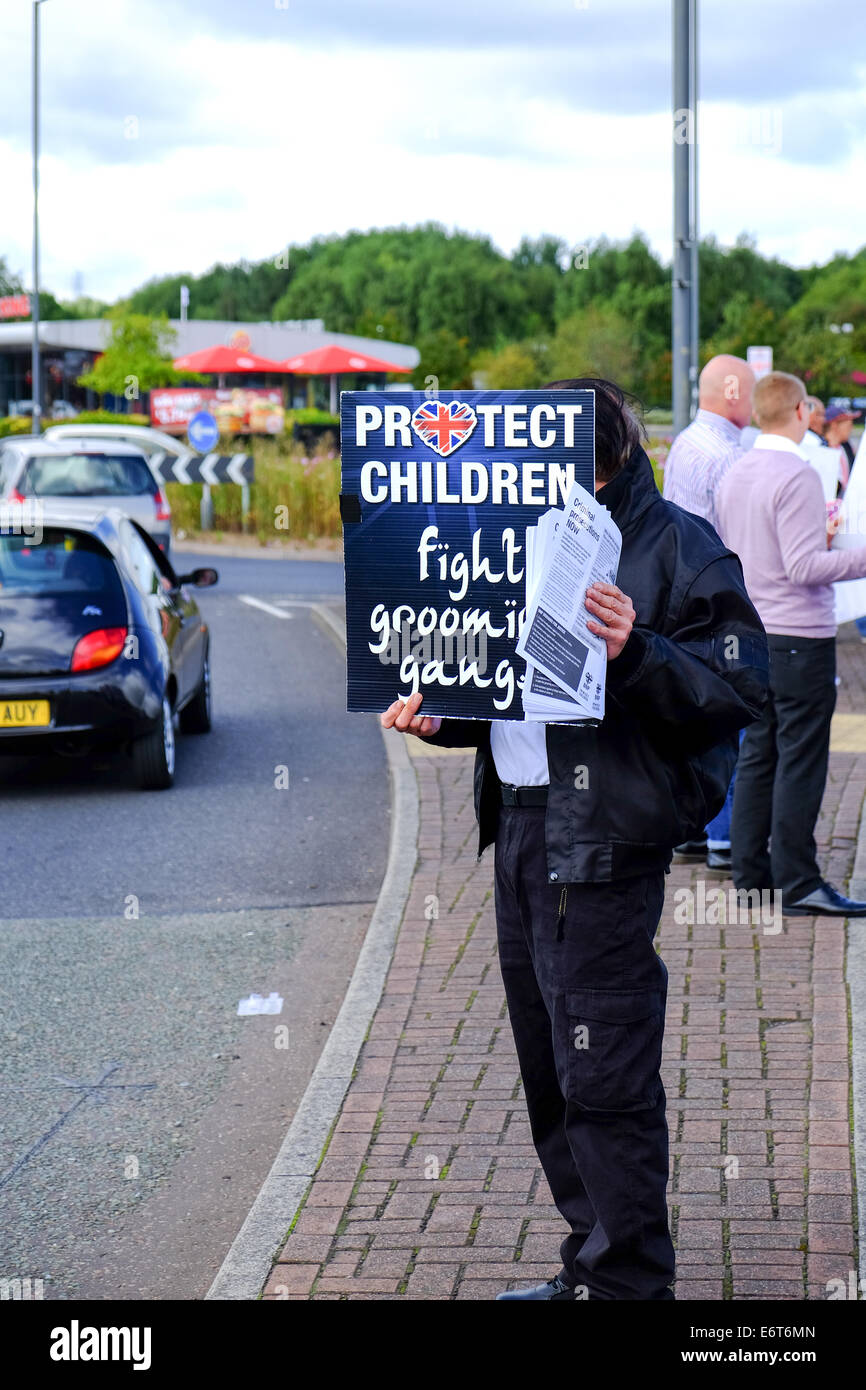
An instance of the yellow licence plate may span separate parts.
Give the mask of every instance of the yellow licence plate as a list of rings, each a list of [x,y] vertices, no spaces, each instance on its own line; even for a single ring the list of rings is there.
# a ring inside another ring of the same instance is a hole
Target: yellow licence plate
[[[49,700],[4,700],[0,699],[0,728],[18,728],[48,726],[51,721]]]

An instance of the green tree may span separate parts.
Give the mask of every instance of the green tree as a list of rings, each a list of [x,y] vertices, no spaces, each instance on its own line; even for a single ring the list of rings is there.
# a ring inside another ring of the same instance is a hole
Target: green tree
[[[808,283],[803,294],[781,319],[775,342],[775,362],[781,369],[792,371],[807,382],[809,389],[823,398],[834,394],[847,395],[856,389],[851,379],[852,371],[866,371],[866,252],[865,248],[853,256],[837,256],[826,266],[804,274]],[[850,325],[852,331],[845,333],[839,331],[843,325]]]
[[[774,356],[774,365],[777,369],[789,371],[803,379],[810,391],[825,400],[832,395],[847,395],[861,391],[862,387],[855,387],[850,375],[853,371],[866,372],[866,328],[861,320],[853,334],[833,333],[826,321],[785,323]]]
[[[498,252],[488,239],[448,232],[435,223],[412,228],[392,228],[317,241],[310,246],[308,259],[298,267],[289,285],[272,310],[274,319],[321,317],[332,331],[357,332],[360,324],[384,322],[383,315],[393,313],[404,327],[404,337],[413,342],[440,329],[448,329],[460,337],[467,337],[474,349],[492,345],[500,338],[513,338],[522,334],[528,313],[527,293],[519,269]]]
[[[69,319],[85,319],[102,318],[109,312],[110,306],[105,302],[89,296],[82,295],[73,300],[67,301],[61,301],[59,306],[62,311],[62,317]]]
[[[398,313],[389,309],[380,314],[368,309],[360,317],[353,330],[356,334],[374,339],[379,338],[385,341],[410,343],[411,336]]]
[[[201,275],[182,273],[150,281],[131,294],[125,302],[130,311],[154,316],[161,315],[171,318],[179,317],[181,285],[187,285],[190,291],[189,317],[202,320],[255,321],[272,319],[274,304],[285,290],[298,263],[306,259],[306,252],[287,247],[271,258],[255,264],[243,260],[234,265],[217,264]]]
[[[778,344],[780,317],[777,312],[763,301],[751,299],[747,292],[741,290],[733,293],[725,306],[722,317],[715,334],[703,342],[700,355],[702,364],[715,355],[726,352],[744,358],[750,345],[774,345]]]
[[[0,257],[0,295],[4,296],[21,294],[26,292],[22,280],[10,270],[5,257]],[[51,293],[46,291],[40,291],[39,300],[41,321],[57,320],[68,317],[63,307]],[[20,321],[26,315],[10,321]]]
[[[471,357],[467,338],[458,338],[450,329],[442,328],[419,338],[417,345],[420,355],[420,362],[412,374],[411,383],[418,389],[426,389],[430,383],[430,378],[435,378],[438,385],[434,389],[455,389],[471,387]]]
[[[600,304],[591,304],[587,309],[561,322],[550,344],[549,365],[549,379],[561,379],[590,375],[604,376],[632,390],[639,358],[639,344],[633,327],[617,310]]]
[[[91,370],[78,378],[79,384],[102,394],[126,395],[127,399],[137,399],[140,394],[155,387],[165,386],[190,379],[190,374],[176,371],[173,366],[170,348],[175,335],[164,315],[156,318],[115,308],[109,316],[112,325],[108,345]]]
[[[318,318],[332,331],[418,345],[423,357],[414,381],[435,375],[444,383],[467,385],[473,368],[494,363],[501,380],[545,380],[564,370],[568,375],[599,362],[649,403],[663,405],[670,400],[671,272],[640,234],[618,243],[602,239],[584,247],[569,247],[558,237],[524,238],[510,257],[502,254],[488,239],[430,223],[318,238],[303,246],[289,246],[258,263],[216,264],[200,275],[176,274],[141,285],[117,309],[151,318],[177,316],[181,283],[189,285],[191,318],[245,321]],[[866,351],[866,250],[801,270],[762,255],[745,234],[729,248],[708,237],[699,244],[701,360],[721,350],[743,354],[750,343],[772,343],[777,363],[803,375],[822,393],[850,393],[850,371],[863,368]],[[46,291],[40,300],[43,319],[93,315],[101,306],[61,303]],[[21,282],[0,259],[0,292],[15,293]],[[853,333],[833,334],[830,324],[853,323]]]
[[[478,355],[474,363],[475,371],[483,382],[483,389],[532,389],[541,386],[548,377],[546,366],[548,347],[546,343],[510,343],[495,351],[488,350]]]
[[[598,309],[603,317],[613,312],[619,322],[617,332],[621,332],[623,323],[630,325],[633,349],[625,359],[631,363],[629,381],[622,381],[643,398],[656,399],[661,379],[657,367],[670,347],[670,276],[642,236],[635,235],[627,242],[615,243],[604,239],[572,253],[572,267],[562,278],[557,303],[557,314],[560,322],[581,314],[591,307]]]
[[[553,332],[556,320],[556,304],[569,256],[568,248],[561,239],[548,236],[543,236],[535,240],[523,238],[511,258],[512,265],[518,270],[527,306],[527,316],[523,331],[527,334],[548,334]]]
[[[6,257],[0,256],[0,295],[5,296],[23,293],[23,286],[20,278],[11,271]]]
[[[713,237],[704,239],[699,246],[700,337],[702,341],[723,334],[731,300],[737,298],[743,304],[763,305],[777,317],[781,317],[796,301],[802,292],[801,272],[776,260],[762,257],[750,239],[742,234],[732,248],[722,248]]]

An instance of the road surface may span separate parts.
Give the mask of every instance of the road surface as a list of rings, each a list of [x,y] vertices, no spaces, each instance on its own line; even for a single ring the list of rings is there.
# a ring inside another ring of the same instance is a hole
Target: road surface
[[[43,1278],[46,1298],[199,1298],[205,1293],[272,1162],[341,1003],[384,872],[390,810],[383,743],[373,716],[346,715],[344,656],[313,605],[341,610],[342,567],[329,562],[190,556],[175,561],[219,568],[220,585],[200,592],[200,606],[211,628],[215,723],[210,735],[179,738],[176,785],[162,794],[135,790],[125,758],[98,768],[76,761],[0,759],[0,819],[4,852],[0,912],[0,1179],[1,1277]],[[252,993],[283,996],[281,1014],[238,1018],[238,1002]]]

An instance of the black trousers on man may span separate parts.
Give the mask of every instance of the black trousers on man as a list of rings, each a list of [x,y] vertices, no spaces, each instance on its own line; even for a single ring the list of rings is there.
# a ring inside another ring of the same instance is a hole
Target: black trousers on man
[[[652,946],[664,899],[664,870],[610,883],[549,883],[545,856],[544,807],[502,807],[495,849],[495,891],[500,962],[534,1143],[555,1202],[571,1229],[561,1245],[562,1278],[578,1290],[576,1297],[611,1300],[670,1299],[675,1267],[667,1216],[668,1142],[664,1091],[660,1077],[667,971]]]
[[[737,889],[781,889],[783,906],[791,905],[817,888],[821,881],[816,854],[814,831],[826,783],[831,720],[836,700],[836,638],[808,638],[769,634],[770,664],[770,694],[761,718],[746,729],[739,757],[732,818],[732,875]]]

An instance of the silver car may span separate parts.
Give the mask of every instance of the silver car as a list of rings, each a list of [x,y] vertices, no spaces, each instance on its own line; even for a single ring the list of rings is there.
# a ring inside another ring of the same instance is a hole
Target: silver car
[[[119,442],[107,442],[88,448],[74,447],[61,440],[7,438],[0,452],[0,499],[22,501],[28,498],[64,498],[71,516],[80,501],[82,512],[92,513],[95,507],[119,507],[151,535],[164,554],[170,554],[171,512],[163,488],[141,450]]]
[[[104,448],[114,442],[121,442],[138,450],[154,465],[166,460],[171,464],[178,460],[185,462],[198,457],[198,452],[185,443],[181,437],[169,435],[155,427],[135,425],[75,423],[68,421],[60,424],[54,423],[47,425],[44,436],[52,442],[62,440],[67,448],[74,449]]]

